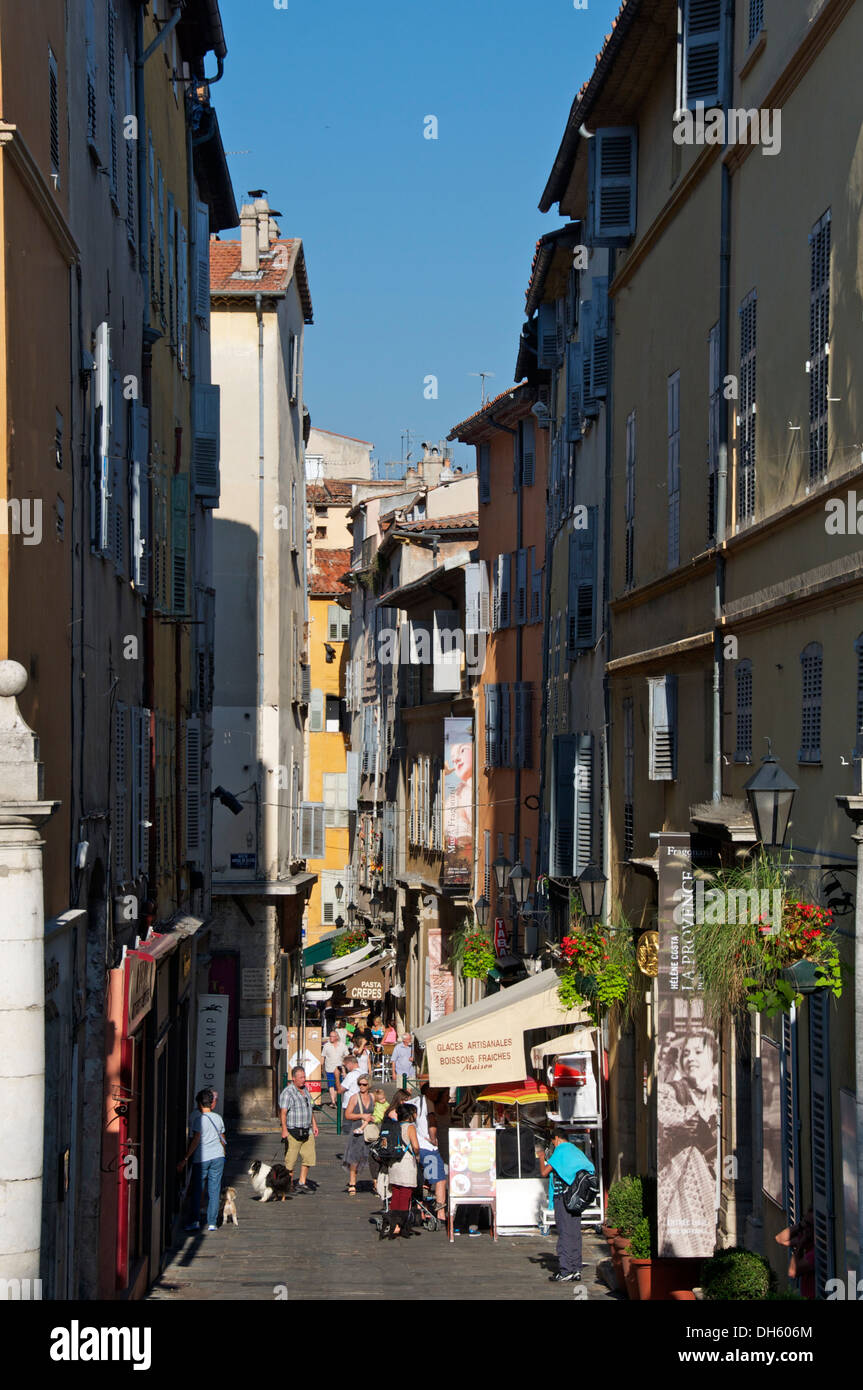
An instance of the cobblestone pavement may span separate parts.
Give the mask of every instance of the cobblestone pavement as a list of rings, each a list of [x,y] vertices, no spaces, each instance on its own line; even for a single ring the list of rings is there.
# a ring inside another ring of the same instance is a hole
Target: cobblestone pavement
[[[253,1195],[247,1170],[254,1157],[269,1162],[282,1159],[278,1133],[233,1132],[223,1183],[236,1187],[239,1225],[221,1226],[217,1232],[184,1233],[148,1297],[155,1300],[417,1300],[506,1300],[607,1301],[616,1298],[596,1277],[596,1263],[606,1255],[604,1242],[585,1230],[583,1285],[548,1283],[557,1266],[555,1236],[500,1237],[496,1245],[487,1231],[475,1238],[459,1234],[451,1245],[444,1228],[432,1233],[422,1231],[408,1239],[380,1242],[370,1217],[382,1207],[365,1172],[365,1188],[352,1197],[346,1193],[346,1174],[339,1160],[346,1140],[325,1117],[317,1145],[318,1164],[310,1176],[319,1184],[315,1194],[296,1194],[287,1202],[259,1203]]]

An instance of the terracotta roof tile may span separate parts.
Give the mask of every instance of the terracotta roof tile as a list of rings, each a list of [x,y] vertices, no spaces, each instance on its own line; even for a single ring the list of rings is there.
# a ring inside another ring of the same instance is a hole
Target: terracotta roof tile
[[[320,550],[316,551],[314,565],[309,571],[308,582],[310,596],[335,596],[349,593],[349,587],[344,581],[344,577],[350,569],[351,561],[351,549],[346,549]]]
[[[260,275],[247,276],[240,273],[241,241],[210,240],[210,295],[238,295],[253,296],[257,293],[272,295],[285,295],[292,278],[296,277],[306,323],[312,323],[312,307],[305,265],[302,241],[297,238],[275,240],[271,245],[271,252],[263,255]]]
[[[319,483],[307,484],[306,489],[307,502],[312,505],[349,505],[352,500],[352,482],[348,480],[336,479],[324,479]]]
[[[417,521],[398,523],[395,529],[399,531],[417,532],[445,530],[458,530],[469,529],[478,527],[478,512],[474,512],[439,518],[427,518]]]

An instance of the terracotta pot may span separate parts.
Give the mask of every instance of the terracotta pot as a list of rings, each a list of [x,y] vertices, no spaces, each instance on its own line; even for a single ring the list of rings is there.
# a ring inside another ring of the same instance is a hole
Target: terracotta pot
[[[640,1295],[635,1266],[628,1256],[626,1257],[627,1265],[625,1272],[625,1288],[630,1301],[639,1301]]]
[[[672,1290],[669,1296],[671,1300],[678,1301],[696,1301],[695,1293],[690,1290]]]
[[[618,1228],[610,1227],[604,1223],[601,1228],[602,1233],[606,1240],[610,1251],[612,1248],[613,1239],[618,1235]]]
[[[651,1280],[651,1300],[656,1301],[665,1301],[670,1299],[672,1290],[691,1288],[698,1278],[702,1261],[694,1259],[663,1257],[653,1260]]]
[[[629,1261],[628,1252],[630,1244],[630,1239],[616,1235],[609,1241],[610,1251],[618,1288],[621,1293],[626,1291],[626,1273]],[[624,1257],[626,1261],[626,1269],[624,1265]]]
[[[635,1281],[638,1299],[642,1301],[649,1301],[652,1297],[652,1282],[651,1277],[653,1261],[649,1258],[645,1259],[630,1258],[630,1271]]]

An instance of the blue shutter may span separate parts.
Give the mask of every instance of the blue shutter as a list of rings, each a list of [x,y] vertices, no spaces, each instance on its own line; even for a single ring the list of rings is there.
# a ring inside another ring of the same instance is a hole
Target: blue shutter
[[[800,1217],[799,1176],[799,1126],[797,1034],[798,1025],[795,1008],[790,1014],[783,1013],[781,1017],[781,1113],[783,1188],[784,1205],[790,1224],[796,1225]]]
[[[486,684],[485,689],[485,764],[489,767],[495,767],[500,765],[500,736],[499,732],[500,724],[499,689],[496,684]]]
[[[510,688],[509,684],[504,683],[499,686],[500,698],[500,765],[508,767],[512,764],[511,733]]]
[[[593,306],[591,301],[583,301],[581,305],[581,318],[580,341],[582,349],[582,409],[585,416],[596,416],[600,412],[593,388],[593,349],[594,339]]]
[[[554,775],[552,784],[551,833],[551,874],[557,876],[570,876],[572,871],[574,844],[574,773],[576,758],[576,737],[568,734],[555,736],[553,745]]]
[[[582,429],[582,402],[583,382],[582,343],[569,343],[567,351],[566,384],[566,438],[568,442],[575,443],[581,439]]]
[[[596,277],[592,284],[592,324],[593,338],[591,379],[593,396],[597,398],[605,398],[608,392],[609,358],[609,318],[608,277]]]
[[[497,620],[496,627],[501,628],[509,627],[511,622],[511,555],[508,553],[498,556],[496,598]]]
[[[694,110],[697,102],[703,102],[706,109],[721,105],[726,95],[726,44],[727,6],[724,0],[679,0],[682,7],[682,30],[683,40],[680,52],[682,68],[678,79],[679,107]]]
[[[811,1117],[812,1182],[815,1242],[815,1269],[816,1297],[824,1299],[826,1282],[835,1276],[835,1250],[833,1196],[833,1156],[829,1045],[829,992],[821,988],[809,996],[809,1030]]]
[[[535,424],[533,416],[529,416],[522,422],[521,455],[522,487],[533,486],[535,481],[536,452],[535,431]]]
[[[515,552],[516,564],[516,580],[514,614],[514,621],[516,625],[524,625],[528,620],[528,587],[527,564],[527,552],[524,548]]]
[[[532,686],[530,682],[520,682],[515,684],[515,716],[514,723],[515,767],[531,767],[533,747],[532,740]]]
[[[668,675],[660,678],[649,678],[650,716],[649,780],[676,780],[677,728],[676,713],[677,675]]]
[[[589,166],[588,220],[590,241],[593,246],[613,246],[625,244],[634,236],[636,227],[637,189],[637,127],[607,127],[597,131],[588,146]]]
[[[588,524],[586,529],[573,531],[570,536],[568,610],[567,642],[568,655],[572,660],[579,651],[592,648],[595,644],[595,607],[597,560],[597,507],[590,507],[588,511]]]

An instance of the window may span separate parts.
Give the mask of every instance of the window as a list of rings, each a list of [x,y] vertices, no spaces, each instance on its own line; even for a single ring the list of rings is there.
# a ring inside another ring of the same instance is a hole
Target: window
[[[550,873],[554,876],[571,876],[573,870],[575,795],[575,774],[577,746],[576,736],[569,734],[554,736],[552,751],[553,767],[551,817],[551,860]]]
[[[823,661],[822,645],[814,641],[808,645],[801,654],[802,696],[801,740],[798,761],[802,763],[821,763],[821,720]]]
[[[736,742],[735,761],[746,763],[751,761],[752,747],[752,660],[746,659],[738,663],[736,670]]]
[[[350,619],[349,611],[337,604],[329,604],[328,609],[328,641],[345,641],[349,639]]]
[[[764,27],[764,0],[749,0],[748,31],[748,45],[751,46]]]
[[[717,322],[710,330],[708,345],[708,381],[709,403],[708,432],[708,507],[707,528],[708,542],[714,541],[716,536],[719,456],[719,440],[721,416],[720,326]]]
[[[129,808],[127,786],[129,771],[129,712],[123,703],[117,702],[114,708],[113,721],[114,725],[113,748],[114,778],[114,814],[111,828],[113,844],[113,865],[115,884],[126,882],[129,869]]]
[[[542,622],[543,605],[542,598],[543,569],[535,569],[535,547],[530,547],[531,592],[530,623]]]
[[[202,805],[201,786],[202,764],[202,732],[200,717],[191,717],[185,723],[185,862],[200,865],[202,849]]]
[[[149,871],[150,788],[151,724],[150,710],[143,708],[132,710],[133,721],[132,778],[132,876],[136,877]],[[189,820],[187,813],[187,835]]]
[[[828,466],[828,395],[830,316],[830,280],[831,214],[828,209],[810,233],[810,331],[808,371],[810,379],[809,394],[809,482],[815,483],[826,477]]]
[[[574,530],[570,535],[567,645],[569,658],[574,659],[580,651],[593,648],[596,640],[595,627],[597,556],[597,507],[589,507],[587,511],[587,528]]]
[[[740,464],[738,476],[737,519],[739,523],[751,520],[755,513],[756,425],[756,324],[757,300],[754,289],[744,300],[740,307],[740,411],[738,417],[740,448]]]
[[[814,1251],[816,1298],[824,1299],[827,1285],[836,1273],[834,1237],[833,1165],[833,1142],[831,1105],[830,1024],[831,1007],[827,990],[819,989],[810,997],[808,1008],[809,1017],[810,1097],[812,1173],[812,1203],[814,1211]]]
[[[516,578],[514,612],[514,620],[517,625],[524,625],[528,619],[528,554],[526,549],[519,549],[515,554],[515,562]]]
[[[57,58],[49,46],[49,135],[50,165],[51,173],[55,189],[59,187],[60,165],[60,125],[58,75]]]
[[[325,698],[325,731],[329,733],[340,733],[343,727],[342,708],[342,703],[338,696],[328,694]]]
[[[306,859],[322,859],[325,854],[325,832],[324,828],[325,808],[323,803],[313,803],[303,802],[300,809],[301,813],[300,857]]]
[[[120,373],[115,371],[111,375],[112,402],[111,407],[111,475],[112,481],[110,501],[109,538],[115,573],[119,576],[125,576],[128,570],[127,561],[128,535],[126,525],[126,501],[128,494],[128,467],[126,453],[126,412],[123,399]]]
[[[508,553],[499,555],[496,562],[494,576],[493,607],[493,626],[496,631],[510,626],[510,593],[511,571],[511,555]]]
[[[321,919],[323,925],[336,925],[338,917],[344,919],[347,904],[350,900],[350,870],[346,867],[341,870],[325,870],[320,873],[321,891]],[[338,895],[335,885],[341,886]]]
[[[679,566],[680,548],[680,374],[678,370],[668,379],[667,394],[668,461],[668,552],[667,563],[669,570]]]
[[[729,8],[724,0],[679,0],[679,31],[683,35],[678,52],[678,109],[694,110],[699,100],[708,108],[720,105],[726,96],[727,78],[727,51],[726,38]]]
[[[484,688],[485,720],[485,767],[496,767],[501,765],[501,744],[500,725],[501,713],[500,686],[496,684],[486,684]]]
[[[634,532],[635,510],[635,476],[637,443],[636,412],[632,411],[626,421],[626,480],[625,503],[625,567],[624,582],[626,589],[634,585]]]
[[[141,594],[148,591],[149,559],[152,542],[151,536],[147,461],[149,448],[149,410],[137,401],[129,401],[129,438],[130,470],[132,565],[131,576],[135,587]]]
[[[623,700],[624,804],[624,831],[623,858],[629,860],[634,852],[634,702],[632,696]]]
[[[489,503],[491,499],[490,472],[490,445],[486,443],[478,446],[478,479],[479,499],[480,503]]]
[[[633,127],[609,127],[599,129],[588,143],[588,242],[593,246],[611,246],[624,245],[634,236],[636,227],[637,179],[637,129]]]
[[[856,716],[854,754],[859,757],[863,756],[863,632],[855,642],[856,668]]]
[[[458,693],[461,688],[461,674],[463,655],[463,636],[458,612],[451,610],[436,610],[434,614],[433,645],[433,690],[438,693]]]
[[[489,594],[488,571],[484,560],[464,566],[465,584],[465,635],[485,634],[489,631]]]
[[[677,675],[667,675],[659,678],[649,678],[650,744],[649,778],[653,781],[666,780],[676,780],[677,772]]]
[[[344,773],[323,773],[323,802],[325,810],[325,827],[342,828],[348,826],[348,774]]]

